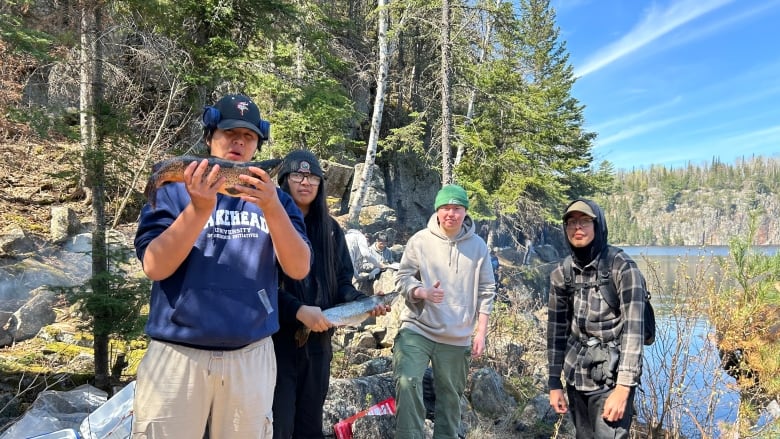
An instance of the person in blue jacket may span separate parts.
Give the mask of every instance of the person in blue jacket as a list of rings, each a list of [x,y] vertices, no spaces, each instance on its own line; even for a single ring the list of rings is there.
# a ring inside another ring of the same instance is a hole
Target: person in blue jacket
[[[289,278],[302,279],[309,273],[311,256],[302,213],[289,196],[278,188],[267,172],[250,166],[253,175],[241,176],[242,184],[234,186],[241,196],[233,197],[216,192],[225,177],[219,177],[217,166],[209,172],[207,161],[192,162],[184,171],[184,182],[165,185],[158,190],[155,209],[148,202],[142,209],[135,240],[136,251],[146,275],[153,280],[146,331],[150,339],[147,353],[139,365],[134,402],[133,438],[202,438],[207,427],[211,439],[270,438],[273,430],[272,400],[276,376],[276,361],[271,335],[279,329],[278,279],[277,264]],[[249,162],[268,136],[269,126],[252,100],[245,95],[228,95],[203,110],[204,140],[211,156],[234,161]]]
[[[278,178],[279,186],[290,194],[304,214],[307,233],[312,245],[314,262],[311,272],[304,280],[296,280],[283,273],[279,297],[281,328],[273,337],[277,360],[278,372],[273,406],[275,439],[304,438],[323,438],[323,407],[328,390],[332,353],[331,340],[333,324],[324,316],[322,311],[342,303],[368,297],[352,286],[353,266],[343,231],[335,220],[329,215],[326,200],[327,193],[322,168],[316,157],[308,150],[291,151],[284,159]],[[377,305],[371,313],[374,316],[386,314],[390,306]]]

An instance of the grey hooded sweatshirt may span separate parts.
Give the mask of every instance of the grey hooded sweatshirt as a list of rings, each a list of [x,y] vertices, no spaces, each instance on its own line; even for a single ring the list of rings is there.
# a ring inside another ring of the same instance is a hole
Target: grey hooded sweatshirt
[[[435,212],[429,220],[426,228],[415,233],[408,241],[395,277],[396,289],[405,299],[405,306],[401,313],[401,329],[408,329],[416,332],[435,342],[457,346],[469,346],[479,313],[490,315],[495,295],[495,283],[488,246],[475,232],[474,224],[470,217],[466,216],[461,230],[454,239],[448,238],[440,229]],[[445,292],[443,303],[438,303],[412,298],[413,291],[419,287],[431,287],[437,280],[441,281],[441,287]]]

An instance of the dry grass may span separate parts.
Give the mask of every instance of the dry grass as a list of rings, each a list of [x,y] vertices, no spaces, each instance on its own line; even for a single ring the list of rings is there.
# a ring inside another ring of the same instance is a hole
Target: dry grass
[[[74,160],[79,157],[74,145],[66,145],[13,143],[0,143],[0,223],[6,226],[14,224],[22,226],[26,231],[43,234],[48,231],[51,218],[51,209],[53,205],[68,206],[83,216],[89,207],[73,196],[77,194],[77,181],[68,175],[75,175]]]

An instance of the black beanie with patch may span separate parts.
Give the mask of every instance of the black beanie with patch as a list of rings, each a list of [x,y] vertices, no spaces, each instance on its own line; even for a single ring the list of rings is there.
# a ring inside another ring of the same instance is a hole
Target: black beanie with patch
[[[292,172],[307,173],[318,176],[322,178],[324,177],[323,171],[321,166],[315,155],[309,151],[305,150],[296,150],[289,153],[284,157],[278,177],[278,181],[280,186],[288,174]]]

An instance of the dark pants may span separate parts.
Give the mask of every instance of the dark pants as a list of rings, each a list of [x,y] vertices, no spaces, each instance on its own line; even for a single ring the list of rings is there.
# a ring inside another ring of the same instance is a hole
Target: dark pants
[[[297,348],[292,339],[281,340],[275,334],[275,341],[277,364],[277,378],[273,404],[273,439],[323,439],[323,407],[328,391],[332,352],[329,348],[330,338],[328,332],[318,333],[311,332],[305,347]]]
[[[636,388],[632,388],[627,401],[624,415],[621,420],[614,422],[607,422],[602,416],[605,403],[612,390],[594,395],[588,395],[569,386],[567,390],[569,409],[575,426],[577,439],[605,439],[609,438],[624,439],[629,438],[629,432],[634,412],[634,397]]]

